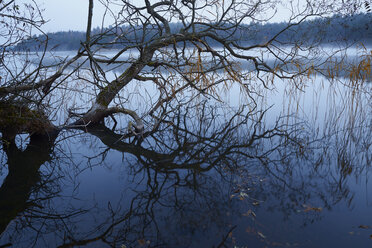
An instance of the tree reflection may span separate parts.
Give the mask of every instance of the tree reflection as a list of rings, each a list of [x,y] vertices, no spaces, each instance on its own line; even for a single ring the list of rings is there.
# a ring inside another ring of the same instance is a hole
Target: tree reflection
[[[7,156],[8,168],[8,174],[1,186],[0,191],[0,233],[4,232],[5,229],[10,221],[15,218],[18,214],[25,211],[33,205],[36,206],[38,205],[37,201],[29,202],[29,198],[33,191],[37,191],[41,189],[40,185],[41,181],[39,169],[41,165],[51,160],[50,154],[53,148],[56,135],[47,137],[44,136],[32,135],[30,141],[25,150],[18,148],[15,141],[15,137],[9,140],[3,140],[3,149]],[[38,199],[38,201],[42,201],[42,199]]]
[[[109,153],[114,151],[123,155],[122,165],[129,171],[130,179],[123,181],[125,192],[115,200],[109,201],[107,205],[97,200],[84,205],[78,197],[85,197],[77,194],[69,200],[68,208],[60,205],[62,180],[52,180],[54,171],[49,174],[40,174],[40,166],[46,162],[58,164],[58,159],[50,160],[56,139],[36,139],[32,137],[25,151],[18,149],[14,141],[3,143],[3,149],[7,156],[9,172],[0,189],[2,243],[16,242],[19,246],[38,246],[52,243],[65,247],[92,245],[119,247],[123,245],[127,247],[176,247],[204,246],[227,247],[235,245],[264,243],[268,245],[282,241],[267,239],[257,228],[260,218],[256,213],[264,210],[281,212],[285,220],[301,214],[304,226],[322,217],[322,209],[330,209],[340,201],[345,201],[352,205],[354,194],[348,184],[348,177],[360,175],[365,164],[369,162],[368,148],[361,151],[350,149],[350,145],[362,142],[364,147],[370,147],[371,140],[364,135],[354,136],[352,140],[347,139],[345,130],[338,130],[323,136],[315,135],[312,129],[294,117],[284,115],[270,124],[264,120],[266,112],[242,106],[236,110],[229,109],[217,104],[212,106],[200,101],[198,107],[192,106],[181,108],[170,114],[154,129],[130,140],[124,135],[102,123],[83,130],[88,132],[89,139],[97,139],[105,145],[86,160],[88,166],[112,163]],[[64,178],[78,177],[87,167],[82,163],[76,173],[64,169]],[[247,239],[232,235],[243,228],[253,234]],[[12,226],[13,238],[6,229],[12,219],[17,224]],[[49,192],[36,199],[31,192],[45,191]],[[22,234],[30,240],[17,242],[15,237]],[[26,228],[36,230],[34,237],[30,238]],[[358,127],[368,131],[369,125]],[[79,138],[71,137],[68,142]]]

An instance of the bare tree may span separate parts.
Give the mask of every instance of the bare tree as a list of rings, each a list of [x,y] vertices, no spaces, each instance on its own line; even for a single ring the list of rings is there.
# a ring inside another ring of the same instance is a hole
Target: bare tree
[[[0,30],[1,34],[0,55],[0,129],[3,134],[3,138],[12,140],[17,133],[28,133],[32,134],[36,133],[40,134],[56,130],[55,126],[51,123],[48,115],[50,108],[50,102],[48,96],[51,90],[51,85],[67,79],[68,75],[64,75],[65,69],[75,61],[76,61],[80,54],[69,60],[64,59],[50,64],[45,64],[44,61],[47,56],[47,50],[48,38],[41,28],[45,21],[37,4],[33,0],[29,3],[21,3],[20,1],[11,0],[0,2]],[[18,43],[22,41],[36,39],[35,32],[42,32],[44,40],[37,40],[41,53],[35,53],[31,51],[17,51],[15,48]]]
[[[176,212],[181,207],[198,208],[180,188],[189,190],[191,197],[199,194],[206,203],[215,202],[221,209],[211,208],[217,217],[226,206],[223,198],[230,204],[238,193],[243,199],[251,186],[250,169],[272,178],[268,194],[263,188],[256,191],[260,197],[284,199],[275,208],[281,209],[286,217],[299,209],[287,208],[288,204],[302,205],[312,198],[322,197],[322,207],[326,208],[343,198],[352,201],[353,196],[346,183],[352,172],[352,163],[369,164],[370,135],[365,135],[370,127],[368,118],[354,134],[354,122],[346,125],[350,132],[340,131],[334,123],[327,125],[329,133],[323,135],[330,140],[312,140],[313,135],[300,126],[291,125],[280,119],[270,127],[265,127],[264,121],[266,110],[259,108],[257,84],[270,89],[275,79],[284,79],[300,89],[304,77],[317,73],[332,77],[334,72],[328,72],[329,64],[336,68],[345,61],[333,62],[332,55],[322,51],[317,38],[299,35],[296,28],[306,21],[339,13],[351,14],[369,6],[365,1],[313,0],[298,1],[254,0],[173,0],[151,1],[110,0],[88,1],[86,36],[73,57],[62,57],[48,50],[49,36],[42,32],[42,12],[34,0],[24,5],[15,0],[0,1],[0,122],[1,144],[7,158],[9,173],[0,188],[0,196],[14,196],[0,203],[0,231],[5,230],[12,219],[22,214],[30,220],[29,227],[38,227],[38,220],[50,222],[45,229],[36,229],[38,233],[61,230],[61,247],[89,244],[98,241],[114,246],[125,243],[135,244],[148,226],[129,226],[130,221],[157,225],[153,208],[163,198],[173,194],[170,208]],[[38,210],[44,203],[43,198],[29,199],[33,188],[48,185],[52,177],[43,178],[39,173],[40,166],[52,159],[56,141],[62,129],[83,130],[98,138],[106,147],[92,158],[104,161],[109,150],[115,150],[134,158],[129,164],[139,176],[148,179],[146,187],[133,198],[128,210],[114,212],[110,205],[106,221],[86,233],[72,233],[73,227],[79,220],[73,219],[86,211],[79,208],[62,214]],[[246,105],[219,115],[222,111],[211,103],[223,101],[222,94],[237,85],[244,92],[248,100]],[[258,24],[270,22],[284,8],[287,18],[285,28],[260,40],[249,40],[260,29]],[[209,187],[210,178],[207,172],[212,170],[230,185],[233,177],[240,181],[237,187],[221,193],[220,198],[210,199],[214,189]],[[332,154],[327,154],[332,138],[341,143],[337,155],[339,169],[330,180],[327,168],[318,168],[324,159],[333,160]],[[371,74],[370,63],[372,55],[366,54],[351,72],[351,77],[355,82]],[[105,17],[111,24],[92,31],[92,22],[95,8],[102,4],[106,9]],[[16,44],[38,38],[39,52],[16,50]],[[16,134],[29,133],[30,143],[23,151],[16,144]],[[290,199],[282,194],[288,189],[296,193],[298,199]],[[298,165],[306,161],[314,171],[304,171]],[[358,157],[355,151],[347,153],[348,146],[355,145],[361,151]],[[222,241],[218,247],[222,247],[231,228],[223,231]],[[292,181],[292,174],[304,175],[304,180]],[[43,39],[33,36],[35,30],[43,34]],[[77,105],[69,100],[78,97]],[[338,115],[333,117],[336,124],[340,120]],[[320,185],[315,178],[324,179]],[[145,99],[145,107],[138,105]],[[117,121],[117,115],[125,116]],[[312,188],[313,195],[306,194]],[[20,182],[28,179],[27,185]],[[140,100],[134,100],[138,93]]]
[[[101,0],[98,4],[105,5],[107,16],[111,15],[112,25],[101,28],[101,32],[92,32],[92,19],[94,11],[93,0],[89,1],[86,37],[75,57],[58,59],[51,63],[45,63],[48,36],[41,43],[44,50],[35,61],[26,52],[15,54],[13,47],[18,42],[31,37],[32,30],[40,28],[44,21],[35,2],[21,6],[14,0],[1,2],[2,33],[6,38],[2,45],[0,99],[6,108],[16,111],[21,105],[23,119],[40,120],[36,124],[24,125],[25,123],[2,123],[2,126],[14,127],[23,132],[43,131],[56,128],[48,120],[56,105],[51,104],[61,88],[76,89],[75,81],[84,82],[82,89],[89,97],[90,106],[82,106],[87,110],[80,114],[70,108],[69,116],[76,118],[74,121],[66,120],[62,126],[73,128],[102,122],[106,117],[121,114],[129,115],[135,121],[128,124],[132,135],[141,135],[144,129],[144,119],[147,119],[148,129],[156,129],[168,113],[173,111],[170,102],[177,102],[179,106],[199,96],[218,99],[222,91],[237,83],[249,96],[255,93],[252,83],[258,80],[267,88],[274,77],[291,80],[297,85],[302,81],[294,79],[319,71],[323,72],[328,55],[320,57],[313,43],[306,42],[292,29],[308,19],[328,16],[334,13],[349,13],[363,8],[364,1],[306,1],[302,2],[258,1],[195,1],[189,0],[153,1],[147,0],[142,2]],[[158,90],[145,113],[128,107],[130,101],[124,90],[135,82],[141,85],[152,85]],[[263,40],[251,42],[249,34],[257,31],[250,23],[267,23],[284,6],[287,10],[288,15],[286,27]],[[101,52],[110,47],[120,48],[110,56]],[[284,33],[291,38],[284,42],[280,38]],[[0,113],[3,121],[8,113]],[[88,68],[81,67],[85,61]]]
[[[291,39],[283,44],[279,38],[281,34],[293,32],[292,28],[310,18],[325,16],[343,10],[354,11],[360,3],[355,2],[349,7],[338,2],[307,1],[302,5],[298,3],[289,3],[290,14],[286,27],[270,37],[255,44],[249,44],[243,35],[253,31],[247,24],[253,21],[265,22],[270,20],[269,10],[280,2],[273,1],[162,1],[135,3],[128,1],[117,1],[121,9],[114,17],[115,21],[111,28],[91,38],[89,20],[85,47],[94,77],[94,83],[98,90],[97,96],[93,100],[93,106],[75,124],[99,123],[103,118],[115,113],[129,114],[136,122],[135,127],[138,131],[143,129],[143,124],[138,114],[120,105],[113,104],[114,100],[121,95],[121,91],[134,80],[157,85],[159,98],[148,113],[158,120],[167,109],[167,102],[178,101],[181,94],[190,90],[194,96],[199,94],[218,98],[218,89],[221,84],[227,87],[233,83],[238,83],[250,94],[250,87],[248,79],[260,80],[266,87],[268,83],[267,75],[284,79],[293,79],[297,76],[304,75],[321,68],[324,58],[319,60],[318,64],[314,63],[314,57],[310,56],[315,50],[313,44],[308,44],[294,33]],[[111,80],[107,79],[103,66],[111,64],[122,65],[126,68]],[[110,45],[116,45],[123,48],[111,57],[101,58],[97,55],[100,49]],[[136,50],[136,56],[127,59],[121,59],[121,55]],[[243,62],[246,68],[239,67]],[[295,64],[299,69],[293,70]],[[177,22],[176,27],[170,24]],[[106,1],[106,7],[111,1]],[[283,49],[287,45],[290,49]]]

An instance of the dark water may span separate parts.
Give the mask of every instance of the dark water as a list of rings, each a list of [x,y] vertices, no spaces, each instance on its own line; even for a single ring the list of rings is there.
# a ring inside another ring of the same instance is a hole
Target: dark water
[[[335,82],[332,87],[319,79],[306,87],[305,92],[282,86],[264,96],[255,106],[243,104],[234,88],[226,96],[228,104],[206,101],[200,101],[187,107],[175,108],[156,132],[148,133],[141,142],[133,138],[120,140],[126,128],[111,130],[112,123],[85,130],[63,131],[55,141],[41,140],[28,140],[26,136],[19,137],[18,147],[3,145],[0,174],[0,247],[235,247],[372,247],[372,188],[369,178],[372,155],[372,120],[371,89],[368,85],[358,88],[350,88]]]

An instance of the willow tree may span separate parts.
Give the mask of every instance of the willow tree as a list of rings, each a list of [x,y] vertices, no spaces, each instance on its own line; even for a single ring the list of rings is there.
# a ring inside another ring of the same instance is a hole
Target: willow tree
[[[297,84],[296,78],[322,70],[327,57],[320,58],[317,45],[319,41],[316,37],[305,37],[306,30],[299,33],[296,27],[305,21],[338,13],[350,14],[363,8],[364,1],[324,1],[320,0],[290,1],[233,0],[227,1],[211,0],[197,1],[193,0],[139,1],[113,0],[89,1],[86,36],[75,56],[71,58],[56,60],[52,63],[44,63],[46,57],[48,38],[46,34],[40,45],[46,49],[36,59],[30,60],[25,53],[14,55],[13,45],[23,40],[31,38],[31,29],[40,29],[44,21],[36,4],[20,5],[14,0],[0,2],[2,34],[9,39],[2,46],[0,98],[2,108],[0,122],[2,131],[12,129],[16,132],[43,132],[47,130],[58,130],[49,117],[56,105],[53,98],[62,87],[74,89],[76,80],[85,84],[81,90],[89,88],[93,92],[88,92],[90,106],[85,106],[85,111],[80,113],[69,109],[69,116],[77,119],[66,121],[61,127],[80,127],[102,122],[105,118],[117,114],[129,115],[136,121],[128,126],[135,135],[144,131],[143,119],[148,118],[153,120],[149,129],[156,129],[173,109],[198,96],[219,98],[221,88],[239,84],[249,97],[254,93],[253,82],[261,82],[266,88],[274,78],[287,79]],[[157,100],[153,100],[147,113],[139,113],[127,107],[127,103],[119,100],[124,97],[124,90],[133,82],[146,85],[151,83],[157,90]],[[111,20],[111,25],[102,26],[99,32],[92,32],[92,19],[98,4],[106,8],[106,23]],[[285,20],[285,27],[266,35],[261,33],[259,40],[251,38],[261,32],[260,25],[274,20],[278,15]],[[102,55],[102,51],[115,47],[114,53]],[[18,56],[22,56],[22,61],[16,61]],[[84,66],[89,65],[88,71]]]

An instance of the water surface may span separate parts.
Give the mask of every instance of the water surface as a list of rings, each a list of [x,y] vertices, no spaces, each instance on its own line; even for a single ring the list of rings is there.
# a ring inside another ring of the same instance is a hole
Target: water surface
[[[372,93],[370,83],[352,85],[345,77],[332,80],[318,75],[302,79],[300,88],[278,79],[267,89],[254,82],[249,82],[257,93],[248,98],[241,86],[221,89],[222,102],[206,97],[199,97],[167,114],[168,123],[161,125],[157,131],[148,135],[140,142],[134,138],[121,139],[126,130],[127,117],[118,118],[119,125],[113,130],[112,120],[96,127],[82,130],[64,130],[54,142],[32,142],[24,135],[18,137],[18,146],[5,149],[1,152],[0,183],[0,212],[1,226],[0,247],[252,247],[368,247],[372,245],[372,205],[370,176],[372,132]],[[124,92],[129,93],[126,104],[130,108],[139,111],[144,117],[157,93],[149,86],[141,86],[135,82]],[[89,101],[89,95],[70,98],[66,105],[78,107]],[[145,118],[146,128],[152,124]]]

